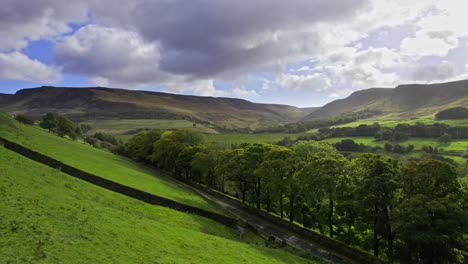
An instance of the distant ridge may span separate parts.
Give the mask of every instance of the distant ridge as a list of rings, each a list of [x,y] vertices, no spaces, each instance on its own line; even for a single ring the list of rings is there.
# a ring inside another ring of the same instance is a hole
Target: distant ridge
[[[314,111],[302,119],[302,121],[308,121],[322,119],[340,115],[365,111],[373,111],[380,112],[384,115],[391,115],[396,118],[403,119],[413,118],[426,115],[431,115],[448,108],[458,106],[468,106],[468,80],[461,80],[452,82],[432,84],[410,84],[400,85],[395,88],[373,88],[355,92],[345,99],[336,100]]]
[[[283,124],[298,121],[308,113],[296,107],[284,105],[254,103],[241,99],[208,97],[163,93],[159,92],[141,91],[99,87],[80,88],[66,87],[55,87],[46,86],[42,87],[19,90],[15,95],[0,95],[0,110],[12,113],[24,113],[34,116],[39,116],[52,111],[61,112],[76,120],[93,119],[115,118],[130,119],[187,119],[214,125],[218,127],[231,129],[242,128],[254,128],[278,124]]]

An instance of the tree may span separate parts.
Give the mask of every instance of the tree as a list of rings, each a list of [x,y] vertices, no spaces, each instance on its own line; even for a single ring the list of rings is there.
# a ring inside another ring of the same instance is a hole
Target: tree
[[[57,115],[53,113],[47,113],[44,117],[40,124],[41,127],[48,130],[50,132],[54,132],[57,127]]]
[[[19,114],[15,116],[15,119],[18,121],[27,125],[34,125],[34,119],[26,115],[22,114]]]
[[[447,144],[451,142],[452,138],[449,134],[445,133],[443,135],[438,138],[438,141],[442,144]]]
[[[282,219],[284,216],[284,196],[287,192],[287,181],[291,178],[292,170],[292,152],[289,148],[278,146],[274,146],[269,150],[260,166],[255,172],[256,175],[262,175],[266,177],[266,190],[265,194],[266,198],[266,208],[269,213],[272,208],[272,201],[278,201],[279,205],[279,212]]]
[[[392,152],[393,150],[393,145],[389,143],[385,143],[384,145],[384,149],[388,152]]]
[[[408,162],[402,168],[402,199],[399,205],[395,223],[395,229],[399,234],[402,241],[401,252],[403,263],[462,263],[464,259],[459,259],[458,252],[466,251],[467,245],[465,236],[468,230],[468,214],[466,208],[462,208],[463,196],[467,197],[457,180],[457,174],[454,167],[447,163],[434,160],[425,160],[418,162]]]
[[[348,160],[341,154],[335,150],[331,152],[317,152],[313,157],[311,161],[305,164],[297,174],[300,183],[306,191],[314,193],[314,199],[321,200],[327,199],[328,203],[327,223],[329,230],[330,237],[334,237],[333,220],[335,206],[335,202],[345,177],[347,177]]]
[[[223,173],[225,173],[228,179],[234,182],[237,190],[240,195],[241,202],[246,202],[246,197],[247,193],[250,189],[252,179],[249,178],[250,172],[246,169],[248,166],[248,161],[245,154],[245,149],[241,147],[237,147],[227,152],[227,161],[223,168]]]
[[[396,198],[395,196],[398,186],[399,167],[396,161],[390,159],[386,160],[380,156],[371,154],[364,154],[356,158],[356,162],[362,167],[360,171],[360,185],[356,191],[356,195],[361,216],[363,222],[369,225],[373,232],[372,240],[373,244],[372,248],[375,256],[378,256],[381,245],[381,237],[386,238],[387,242],[387,254],[390,260],[393,261],[393,234],[391,224],[392,213]]]
[[[152,130],[150,131],[144,131],[139,133],[131,138],[125,145],[128,157],[129,155],[133,160],[149,162],[149,157],[153,152],[153,146],[155,142],[161,138],[162,132],[158,130]]]
[[[67,135],[71,137],[69,138],[75,139],[78,137],[77,136],[75,132],[75,125],[67,118],[63,116],[58,115],[56,118],[56,131],[59,136],[63,136],[62,137]]]

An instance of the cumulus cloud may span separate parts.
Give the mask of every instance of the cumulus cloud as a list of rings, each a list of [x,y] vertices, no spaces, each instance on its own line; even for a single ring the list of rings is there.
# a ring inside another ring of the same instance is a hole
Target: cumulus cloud
[[[87,18],[87,4],[76,1],[38,0],[33,1],[21,0],[0,0],[0,51],[4,51],[19,50],[26,47],[29,41],[52,38],[60,34],[66,33],[72,31],[67,23],[76,22],[84,22]]]
[[[466,62],[460,58],[448,59],[468,38],[468,29],[465,25],[468,2],[459,0],[396,0],[392,1],[372,0],[290,0],[255,0],[251,2],[223,0],[178,0],[164,1],[142,0],[91,0],[77,1],[47,0],[0,0],[0,54],[3,65],[10,65],[8,69],[2,66],[0,78],[26,79],[44,82],[58,79],[57,67],[68,74],[88,77],[91,83],[102,86],[118,86],[126,88],[151,88],[174,92],[216,96],[258,97],[284,88],[300,95],[307,91],[322,92],[324,96],[339,97],[358,89],[379,86],[393,86],[406,80],[430,81],[452,79],[460,75]],[[23,50],[32,40],[49,40],[56,46],[53,67],[28,58]],[[233,89],[223,91],[215,88],[214,79],[228,82]],[[392,44],[381,41],[374,48],[369,36],[384,35]],[[74,32],[69,23],[84,23]],[[399,36],[392,36],[400,27],[404,29]],[[26,70],[16,64],[32,65]],[[38,70],[36,76],[31,75],[30,69]],[[291,71],[291,64],[301,66]],[[252,81],[245,76],[254,76]],[[446,60],[450,61],[450,65],[442,62]]]
[[[23,54],[19,52],[12,52],[10,53],[0,53],[0,79],[9,80],[17,80],[39,82],[46,83],[50,83],[58,81],[60,79],[60,75],[57,70],[40,62],[36,60],[32,60]]]
[[[295,0],[289,1],[273,0],[258,0],[247,3],[240,1],[219,1],[203,0],[185,1],[181,0],[167,1],[149,1],[139,0],[130,6],[126,5],[127,15],[122,19],[114,17],[115,10],[96,9],[102,19],[118,26],[126,26],[130,23],[146,40],[159,42],[161,46],[161,69],[167,72],[178,74],[191,75],[197,78],[207,78],[222,75],[233,75],[245,73],[254,70],[284,66],[286,62],[318,49],[319,38],[310,26],[317,23],[329,21],[336,22],[350,17],[368,1],[364,0],[350,0],[346,1],[334,0],[327,1],[315,0]],[[122,25],[120,21],[124,21],[125,25]]]
[[[401,52],[414,56],[427,56],[434,55],[444,57],[448,54],[449,51],[455,48],[459,45],[458,39],[456,38],[454,33],[450,31],[429,31],[425,32],[418,32],[415,37],[411,38],[407,38],[402,41],[401,46]]]
[[[277,78],[276,83],[282,87],[295,90],[308,89],[316,91],[325,91],[330,87],[331,83],[329,79],[323,74],[315,73],[303,75],[289,74],[282,74]]]
[[[152,83],[156,81],[163,81],[164,77],[158,70],[159,62],[159,51],[157,45],[145,41],[136,33],[114,28],[95,26],[97,25],[89,25],[79,29],[75,34],[66,37],[59,41],[56,45],[55,57],[56,63],[60,65],[65,73],[79,74],[86,76],[95,77],[95,81],[100,82],[105,82],[124,85],[142,85]]]
[[[246,98],[254,98],[259,96],[259,95],[256,91],[251,89],[252,90],[242,89],[244,88],[234,87],[236,88],[232,89],[232,94],[237,97]]]

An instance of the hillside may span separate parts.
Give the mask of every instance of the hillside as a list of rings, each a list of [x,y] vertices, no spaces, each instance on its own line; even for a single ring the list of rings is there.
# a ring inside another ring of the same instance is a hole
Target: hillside
[[[451,107],[468,105],[468,80],[464,80],[447,83],[431,84],[426,85],[416,84],[401,85],[394,88],[374,88],[358,91],[352,94],[347,98],[334,101],[322,107],[303,118],[303,121],[317,120],[355,112],[368,111],[380,111],[382,116],[390,117],[393,119],[409,119],[427,115],[433,115],[440,111]]]
[[[170,178],[157,173],[128,159],[103,150],[97,149],[85,144],[59,137],[36,127],[24,125],[1,113],[0,114],[0,135],[7,139],[68,164],[110,180],[173,200],[204,209],[220,213],[226,213],[223,209],[203,198],[193,191]]]
[[[122,263],[147,262],[168,263],[245,263],[250,261],[265,263],[311,263],[315,262],[290,253],[286,250],[266,248],[259,237],[248,231],[241,240],[236,230],[199,216],[187,214],[163,207],[150,205],[79,180],[61,172],[30,160],[0,146],[0,191],[5,194],[0,203],[0,210],[3,214],[0,218],[0,263],[29,263],[33,262],[62,263],[99,263],[103,262]],[[37,128],[23,125],[4,114],[0,114],[0,135],[7,138],[109,179],[178,201],[219,213],[226,213],[223,209],[209,202],[190,189],[170,179],[152,172],[144,167],[105,151],[95,149],[80,143],[55,136]]]
[[[300,120],[307,112],[292,106],[269,104],[259,104],[240,99],[206,97],[170,94],[166,93],[104,88],[68,88],[42,87],[22,90],[13,95],[0,96],[0,110],[12,113],[26,113],[32,116],[39,116],[52,111],[63,113],[76,120],[117,119],[185,119],[213,125],[219,128],[253,128],[277,124],[282,124]]]
[[[0,204],[0,229],[2,234],[0,238],[0,263],[172,263],[244,263],[253,261],[259,263],[312,263],[312,262],[284,251],[272,249],[250,243],[259,240],[251,233],[243,239],[239,239],[236,231],[204,218],[186,214],[162,207],[154,206],[97,187],[25,158],[0,146],[0,188],[3,194]]]

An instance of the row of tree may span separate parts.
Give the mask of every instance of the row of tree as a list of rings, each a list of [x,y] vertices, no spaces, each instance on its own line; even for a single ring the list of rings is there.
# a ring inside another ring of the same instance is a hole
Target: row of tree
[[[344,242],[368,250],[391,261],[397,260],[403,263],[461,263],[467,260],[467,193],[458,180],[454,167],[444,162],[434,160],[412,161],[404,164],[372,154],[363,154],[349,160],[329,144],[315,141],[300,141],[289,147],[266,144],[244,144],[234,145],[228,149],[215,143],[203,144],[202,134],[188,130],[180,130],[172,132],[164,132],[153,130],[137,134],[125,145],[125,153],[133,159],[151,164],[159,168],[222,192],[236,196],[243,202],[319,231]]]
[[[363,136],[374,137],[379,140],[398,141],[405,141],[409,136],[414,137],[440,137],[447,135],[453,138],[468,138],[468,127],[457,127],[439,123],[428,125],[419,122],[414,124],[399,124],[393,128],[383,127],[376,123],[369,125],[361,125],[354,127],[322,128],[318,130],[318,138],[345,137]]]
[[[455,107],[453,108],[447,109],[439,112],[436,114],[436,118],[440,120],[444,120],[461,119],[468,119],[468,108],[464,107]]]
[[[368,110],[355,113],[345,114],[334,117],[309,121],[305,121],[294,123],[285,124],[285,125],[272,126],[264,128],[255,129],[254,133],[301,133],[313,129],[328,127],[335,125],[344,124],[371,117],[377,115],[381,113],[380,111],[373,111]]]

